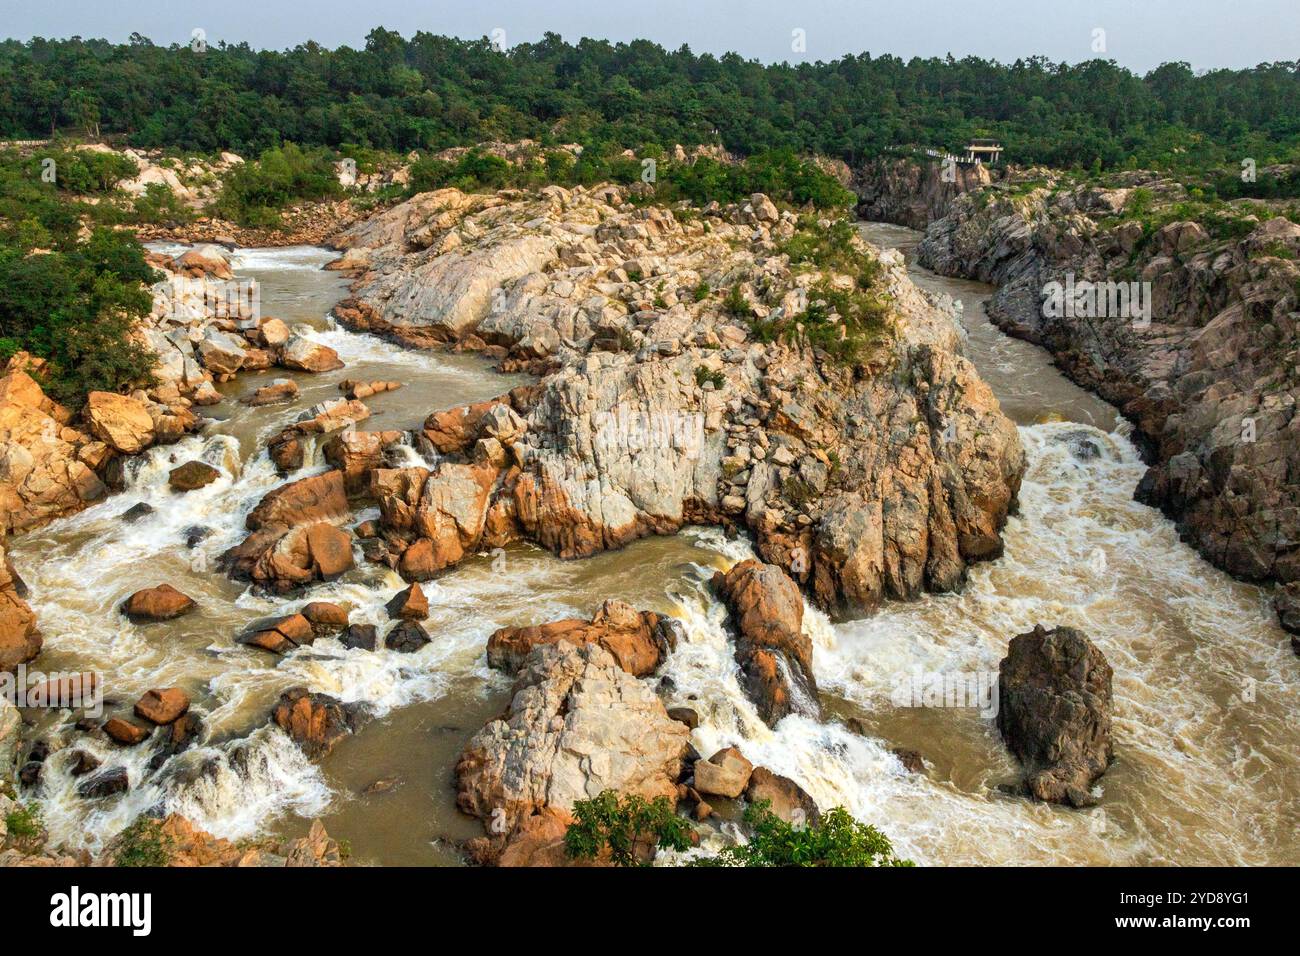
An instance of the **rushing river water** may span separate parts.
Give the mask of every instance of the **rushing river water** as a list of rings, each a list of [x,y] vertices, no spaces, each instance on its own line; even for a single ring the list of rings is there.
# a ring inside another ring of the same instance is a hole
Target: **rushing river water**
[[[711,573],[750,553],[748,543],[699,528],[572,563],[525,545],[507,550],[503,563],[479,556],[427,586],[432,643],[415,655],[349,650],[328,639],[280,659],[233,642],[250,621],[321,598],[350,606],[353,621],[383,622],[385,601],[404,584],[393,572],[362,562],[344,578],[287,601],[256,594],[214,571],[216,556],[242,538],[244,517],[278,483],[263,441],[308,405],[335,395],[341,378],[401,380],[407,387],[366,400],[375,415],[362,428],[412,428],[433,410],[502,393],[521,379],[492,373],[478,357],[412,352],[333,327],[325,317],[345,283],[319,267],[331,256],[321,249],[242,250],[236,271],[261,280],[263,312],[312,324],[348,365],[338,373],[294,376],[303,394],[292,406],[249,408],[237,400],[283,369],[230,382],[205,434],[143,455],[124,494],[12,542],[12,558],[28,582],[47,642],[41,668],[102,671],[110,700],[127,707],[147,688],[174,685],[187,689],[207,724],[206,743],[150,773],[146,753],[75,738],[75,745],[131,769],[131,793],[95,803],[77,798],[64,752],[50,757],[38,795],[55,839],[94,848],[140,813],[156,807],[179,811],[220,836],[299,835],[315,815],[363,861],[390,864],[458,862],[452,841],[482,832],[455,809],[452,769],[463,744],[507,702],[509,680],[485,667],[485,640],[496,627],[588,614],[608,596],[681,617],[689,634],[664,667],[676,685],[669,703],[693,706],[702,717],[694,742],[705,755],[734,742],[754,761],[800,781],[823,806],[842,805],[888,832],[901,852],[923,863],[1300,863],[1294,718],[1300,699],[1296,664],[1258,588],[1234,582],[1199,559],[1159,514],[1131,500],[1142,467],[1111,407],[1065,381],[1041,350],[998,334],[982,314],[989,288],[912,269],[918,284],[962,301],[970,355],[1018,424],[1031,461],[1002,560],[974,568],[964,593],[890,605],[869,620],[833,624],[816,611],[807,617],[828,720],[789,717],[772,731],[740,692],[721,607],[707,591]],[[1018,777],[991,721],[972,709],[894,706],[890,696],[901,674],[995,672],[1010,637],[1039,623],[1079,625],[1097,642],[1115,669],[1116,762],[1104,777],[1101,806],[1085,812],[1036,804],[997,789]],[[318,765],[308,762],[265,718],[278,693],[296,684],[369,705],[373,718]],[[165,581],[196,598],[201,610],[176,621],[137,627],[115,612],[127,593]],[[221,481],[183,496],[167,491],[167,470],[198,455],[224,470]],[[870,223],[863,230],[871,241],[911,251],[916,232]],[[925,775],[909,774],[890,751],[897,746],[919,750],[928,762]],[[118,517],[139,501],[155,510],[132,524]],[[195,526],[211,530],[193,549],[185,538]]]

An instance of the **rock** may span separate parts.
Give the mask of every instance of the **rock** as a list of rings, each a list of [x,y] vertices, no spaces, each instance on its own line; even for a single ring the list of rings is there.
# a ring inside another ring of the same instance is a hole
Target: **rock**
[[[409,587],[397,593],[388,603],[387,610],[390,616],[395,619],[417,621],[426,619],[429,614],[429,606],[426,598],[418,583],[412,583]]]
[[[698,727],[699,723],[698,713],[693,708],[687,707],[672,707],[667,709],[667,713],[670,718],[683,724],[692,730]]]
[[[197,606],[193,600],[168,584],[162,584],[155,587],[141,590],[132,594],[122,605],[122,612],[134,621],[157,621],[173,619],[191,611]]]
[[[246,525],[251,531],[274,526],[288,528],[302,525],[346,520],[351,513],[342,474],[334,470],[288,483],[267,493],[246,519]]]
[[[338,843],[330,838],[320,820],[313,820],[307,837],[282,841],[267,839],[254,842],[242,841],[237,843],[217,837],[200,829],[184,817],[171,813],[159,824],[159,836],[167,848],[168,866],[178,868],[207,867],[335,867],[343,865],[343,853]],[[121,852],[121,837],[110,842],[103,855],[95,864],[101,866],[117,866],[116,856]]]
[[[11,780],[16,768],[16,756],[20,741],[22,726],[22,719],[17,707],[12,704],[5,695],[0,695],[0,780]]]
[[[1290,583],[1279,589],[1274,598],[1274,607],[1278,615],[1279,621],[1283,629],[1294,636],[1300,636],[1300,581]],[[1292,645],[1300,654],[1300,644],[1293,637]]]
[[[424,627],[414,620],[403,620],[390,629],[385,638],[385,647],[399,653],[416,653],[431,641],[430,637]]]
[[[819,711],[816,684],[812,671],[812,641],[802,633],[803,600],[797,586],[779,567],[750,559],[736,564],[727,573],[716,572],[712,584],[728,607],[736,635],[735,656],[741,668],[742,685],[764,721],[772,726],[789,713],[802,712],[817,715]]]
[[[204,731],[203,720],[194,711],[188,711],[164,728],[161,745],[151,760],[149,766],[151,770],[158,770],[172,757],[187,750],[201,741]]]
[[[694,766],[694,788],[701,794],[721,796],[734,799],[744,793],[750,781],[753,765],[734,746],[719,751],[706,761],[697,761]]]
[[[356,730],[361,720],[361,709],[356,705],[346,705],[336,699],[323,694],[313,693],[304,688],[294,688],[282,694],[272,712],[271,719],[279,727],[312,759],[319,759],[329,754],[339,741]]]
[[[509,709],[503,718],[492,722],[472,738],[456,765],[457,805],[462,811],[488,822],[495,818],[511,831],[545,806],[569,812],[576,800],[589,799],[608,789],[652,799],[661,796],[676,803],[676,782],[690,731],[669,718],[652,690],[622,669],[607,651],[592,643],[578,648],[564,642],[535,648],[521,670]]]
[[[155,435],[154,421],[143,403],[133,398],[106,392],[90,392],[83,413],[93,434],[112,448],[124,454],[136,454],[144,450],[153,443]]]
[[[302,412],[295,421],[294,429],[306,433],[325,433],[342,430],[353,426],[369,417],[370,412],[367,406],[358,401],[343,399],[334,399],[325,401]]]
[[[239,638],[239,643],[252,646],[278,654],[287,654],[301,646],[307,646],[313,643],[318,635],[315,627],[305,614],[297,613],[256,627]]]
[[[248,351],[243,339],[209,326],[198,343],[196,349],[204,367],[218,376],[231,376],[243,366]]]
[[[218,245],[204,244],[190,249],[174,259],[172,264],[175,269],[196,278],[206,276],[225,281],[233,280],[234,276],[228,257]]]
[[[72,513],[103,497],[108,491],[94,470],[102,466],[110,451],[106,444],[68,426],[71,416],[67,409],[47,398],[31,374],[43,374],[43,363],[20,351],[10,359],[0,380],[0,536],[35,526],[62,515]]]
[[[438,451],[444,454],[464,453],[472,446],[482,432],[483,421],[488,412],[505,403],[505,399],[498,399],[462,406],[431,414],[424,423],[423,434]]]
[[[1014,637],[1000,666],[998,727],[1009,748],[1025,767],[1027,787],[1034,796],[1044,801],[1086,806],[1095,802],[1089,790],[1114,758],[1111,737],[1112,672],[1103,655],[1083,633],[1065,626],[1049,631],[1039,626],[1031,632]]]
[[[74,777],[80,777],[97,770],[102,764],[102,760],[83,750],[77,750],[72,753],[69,768],[70,774]]]
[[[912,773],[923,774],[925,770],[924,759],[918,751],[902,748],[893,748],[890,752],[898,758],[905,770]]]
[[[138,745],[148,738],[151,730],[115,716],[104,723],[103,730],[110,738],[120,744],[130,746]]]
[[[267,451],[280,473],[285,474],[302,468],[305,460],[305,450],[299,433],[291,429],[286,429],[268,442]]]
[[[186,492],[202,488],[220,478],[222,474],[218,469],[204,462],[193,460],[172,469],[169,473],[169,486],[174,490],[181,492]]]
[[[594,860],[576,860],[568,856],[565,846],[565,834],[574,820],[571,813],[552,807],[546,807],[524,819],[516,830],[504,841],[480,838],[469,842],[468,850],[479,864],[503,867],[536,867],[611,866],[610,855],[607,849]]]
[[[527,431],[527,424],[514,410],[504,403],[492,404],[483,416],[481,434],[497,440],[504,446],[509,446],[519,439]]]
[[[537,626],[501,628],[492,634],[487,645],[488,666],[512,672],[517,671],[535,647],[562,641],[577,646],[594,642],[608,651],[623,669],[634,676],[641,677],[654,673],[669,648],[667,623],[657,613],[637,611],[622,601],[610,600],[605,602],[589,622],[578,619],[567,619]]]
[[[126,523],[132,524],[154,513],[155,509],[146,502],[139,502],[122,513],[119,517],[120,520]]]
[[[3,545],[3,535],[0,535],[0,672],[14,670],[20,665],[35,658],[42,648],[42,639],[37,630],[35,615],[21,595],[25,589],[8,558]],[[4,721],[4,713],[0,710],[0,726]],[[3,767],[4,757],[0,753],[0,767]]]
[[[123,767],[116,767],[103,772],[80,783],[77,788],[78,795],[84,799],[97,799],[129,791],[129,781],[127,769]]]
[[[333,603],[321,601],[313,601],[303,606],[300,613],[310,624],[313,630],[318,637],[336,633],[348,626],[349,617],[347,611]]]
[[[293,401],[299,396],[300,392],[298,385],[292,379],[278,379],[270,384],[256,389],[250,397],[246,399],[248,404],[254,407]]]
[[[172,687],[168,688],[149,690],[136,704],[134,710],[136,715],[158,725],[171,724],[187,712],[190,706],[190,699],[180,688]]]
[[[350,624],[343,632],[340,639],[344,647],[348,649],[356,648],[374,652],[377,645],[377,629],[375,625],[363,624]]]
[[[280,363],[285,367],[301,371],[319,373],[343,368],[344,364],[333,349],[294,332],[280,351]]]
[[[815,825],[820,822],[820,812],[815,800],[794,781],[786,777],[774,773],[761,766],[753,769],[745,793],[746,800],[752,805],[762,801],[768,801],[772,813],[789,823]]]

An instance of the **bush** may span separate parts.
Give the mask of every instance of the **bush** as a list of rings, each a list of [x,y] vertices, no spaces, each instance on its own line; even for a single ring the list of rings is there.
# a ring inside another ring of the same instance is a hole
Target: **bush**
[[[172,839],[162,832],[161,821],[140,816],[128,826],[114,841],[113,853],[115,865],[119,867],[163,867],[169,864],[172,852]]]
[[[332,153],[322,148],[304,150],[291,142],[283,146],[263,151],[256,161],[235,166],[226,175],[215,208],[217,213],[241,225],[255,227],[277,227],[280,221],[279,212],[286,204],[297,201],[321,200],[341,193]]]
[[[613,863],[618,866],[637,866],[636,847],[652,842],[659,847],[683,851],[690,847],[688,824],[676,815],[667,800],[661,796],[650,802],[636,795],[621,796],[613,790],[606,790],[594,799],[576,802],[573,811],[576,821],[566,830],[565,841],[566,853],[571,858],[580,860],[596,858],[605,848],[609,849]]]
[[[120,391],[131,385],[147,383],[155,360],[151,352],[129,337],[135,321],[149,312],[152,300],[146,284],[155,281],[155,273],[144,260],[142,249],[132,236],[99,227],[85,241],[50,235],[54,249],[38,254],[20,244],[21,234],[0,235],[0,360],[23,349],[50,362],[45,388],[55,400],[77,407],[92,390]]]
[[[834,808],[823,815],[818,823],[796,826],[773,814],[767,801],[761,801],[745,809],[744,821],[750,831],[749,841],[744,845],[728,847],[716,856],[696,859],[692,865],[710,867],[851,867],[912,866],[911,862],[897,857],[888,838],[873,826],[860,823],[841,807]]]
[[[38,807],[33,802],[12,811],[5,816],[5,824],[9,837],[18,844],[29,845],[40,838],[44,832],[43,826]]]

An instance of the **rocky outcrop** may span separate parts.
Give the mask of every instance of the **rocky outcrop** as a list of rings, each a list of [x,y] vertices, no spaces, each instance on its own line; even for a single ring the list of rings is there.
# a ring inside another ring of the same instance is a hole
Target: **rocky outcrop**
[[[649,687],[626,672],[607,651],[594,643],[578,647],[563,642],[534,649],[521,670],[509,709],[502,719],[493,721],[471,739],[456,765],[457,805],[464,812],[483,820],[491,832],[508,833],[520,827],[528,818],[548,807],[568,812],[577,800],[589,799],[608,789],[676,802],[676,784],[690,731],[668,717],[662,704]]]
[[[1300,309],[1300,226],[1280,215],[1260,217],[1261,204],[1244,202],[1216,212],[1206,222],[1168,221],[1170,209],[1190,199],[1182,185],[1149,172],[1117,173],[1108,185],[1072,182],[1065,174],[1035,167],[952,201],[929,226],[917,253],[921,263],[942,274],[973,278],[999,285],[989,304],[989,316],[1005,331],[1045,346],[1070,378],[1116,405],[1135,426],[1135,438],[1150,463],[1136,496],[1176,520],[1181,535],[1215,565],[1244,580],[1283,584],[1300,578],[1300,420],[1295,413],[1300,376],[1293,354],[1298,346],[1296,317]],[[1149,309],[1122,311],[1115,286],[1116,305],[1093,306],[1090,283],[1137,283]],[[1062,307],[1073,288],[1073,308]],[[1063,289],[1057,309],[1051,297]]]
[[[1027,789],[1040,800],[1082,807],[1096,802],[1090,791],[1113,759],[1111,732],[1112,700],[1112,670],[1101,653],[1083,633],[1065,626],[1049,631],[1039,626],[1031,632],[1012,638],[999,670],[999,697],[998,726],[1006,743],[1025,768]]]
[[[283,485],[269,492],[246,518],[246,525],[252,533],[240,544],[223,555],[222,562],[237,579],[249,580],[269,590],[285,593],[315,581],[331,580],[354,567],[351,535],[335,525],[351,516],[343,474],[335,469]]]
[[[488,666],[512,672],[518,671],[536,647],[564,642],[576,646],[595,644],[608,651],[621,668],[635,677],[644,677],[653,673],[676,641],[675,622],[649,611],[638,611],[622,601],[608,600],[598,609],[590,621],[579,619],[566,619],[535,626],[500,628],[492,634],[487,643]]]
[[[857,213],[862,219],[895,223],[922,231],[933,221],[946,215],[955,199],[962,194],[989,185],[993,180],[988,166],[959,163],[945,163],[939,160],[921,162],[914,159],[881,157],[853,171],[851,185],[859,198]]]
[[[46,396],[34,376],[42,373],[45,364],[21,352],[10,359],[0,380],[0,536],[35,527],[61,515],[72,513],[101,498],[108,492],[96,471],[104,465],[112,451],[105,443],[69,425],[73,417],[69,411]]]
[[[753,532],[764,560],[783,566],[827,608],[848,612],[868,611],[884,599],[960,587],[968,564],[1000,554],[1000,530],[1017,492],[1025,461],[1016,431],[960,351],[955,313],[916,290],[898,257],[858,246],[864,270],[878,270],[878,293],[890,301],[889,331],[857,360],[846,363],[794,339],[767,343],[757,329],[804,314],[814,283],[856,281],[793,267],[780,245],[796,231],[796,217],[759,196],[733,207],[709,207],[701,220],[680,220],[668,209],[624,206],[617,190],[547,188],[535,196],[466,197],[450,189],[417,197],[352,230],[341,239],[350,261],[367,263],[350,300],[335,310],[341,321],[413,344],[450,343],[500,358],[502,368],[529,369],[546,377],[527,393],[434,414],[416,439],[445,456],[433,468],[373,469],[372,488],[381,505],[381,545],[371,553],[412,580],[426,580],[475,552],[525,538],[563,557],[582,557],[693,523],[741,525]],[[722,290],[735,287],[748,303],[748,319],[723,308]]]
[[[712,584],[729,609],[735,636],[735,656],[740,666],[742,687],[766,723],[773,725],[790,713],[820,714],[820,707],[812,664],[812,642],[802,631],[803,599],[796,583],[778,567],[751,559],[738,563],[726,573],[716,572]]]
[[[13,567],[4,548],[4,536],[0,533],[0,671],[12,671],[19,665],[35,658],[42,648],[42,639],[38,631],[35,615],[24,599],[26,589]]]

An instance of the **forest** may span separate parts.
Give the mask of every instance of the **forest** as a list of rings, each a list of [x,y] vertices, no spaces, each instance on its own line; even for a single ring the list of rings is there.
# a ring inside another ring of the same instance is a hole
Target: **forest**
[[[1107,59],[1065,64],[1034,56],[1005,64],[973,57],[914,59],[864,53],[827,62],[764,64],[735,55],[696,54],[685,46],[671,52],[651,42],[565,41],[556,34],[500,51],[490,44],[419,33],[410,38],[376,27],[361,48],[328,49],[311,41],[285,51],[257,50],[245,43],[159,46],[136,34],[125,45],[79,38],[0,43],[0,138],[43,138],[62,133],[179,150],[257,152],[283,144],[407,152],[527,137],[542,142],[639,148],[648,144],[720,144],[743,155],[778,149],[840,157],[851,163],[897,147],[959,148],[971,136],[997,136],[1013,162],[1091,169],[1134,167],[1187,171],[1234,168],[1246,157],[1261,165],[1294,160],[1300,147],[1300,62],[1265,63],[1250,69],[1195,72],[1185,63],[1167,63],[1141,77]]]

